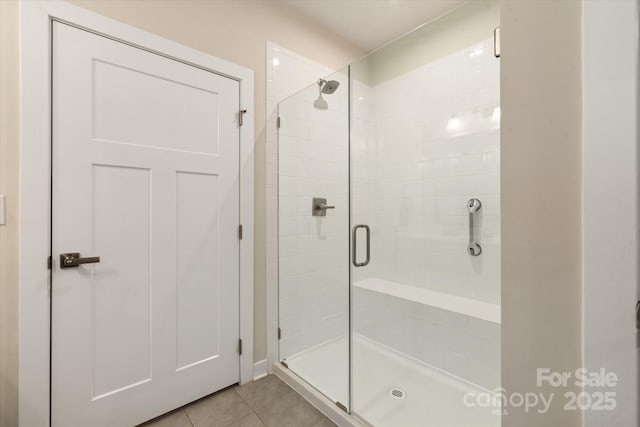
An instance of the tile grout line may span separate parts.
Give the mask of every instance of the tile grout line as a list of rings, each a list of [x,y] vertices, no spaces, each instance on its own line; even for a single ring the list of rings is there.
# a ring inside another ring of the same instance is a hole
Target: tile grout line
[[[239,386],[233,389],[239,396],[246,405],[251,409],[253,413],[262,423],[266,427],[280,427],[278,426],[272,426],[264,419],[260,416],[258,412],[256,407],[255,407],[249,402],[245,399],[243,397],[237,390],[241,387]],[[288,395],[293,393],[301,398],[306,401],[303,397],[287,384],[283,382],[287,388],[286,392],[282,393],[278,398],[283,398]],[[319,421],[323,418],[320,418],[312,424],[305,427],[312,427]],[[276,380],[281,381],[280,379],[276,377]],[[321,416],[324,416],[324,414],[320,413]],[[318,409],[314,407],[314,409]]]
[[[265,427],[268,427],[267,423],[262,419],[256,411],[254,407],[237,391],[240,387],[240,385],[239,385],[233,389],[236,394],[250,409],[252,413],[242,418],[245,418],[252,414],[256,416]]]
[[[259,414],[255,413],[256,416],[265,427],[271,427],[267,424],[266,420],[262,419]]]
[[[241,417],[230,424],[233,424],[240,421],[245,419],[253,415],[265,426],[267,426],[253,410],[252,412],[242,417]]]
[[[236,396],[250,409],[250,413],[233,420],[232,421],[229,425],[231,425],[244,419],[250,416],[251,415],[255,415],[262,422],[260,418],[256,413],[254,409],[242,396],[238,391],[240,387],[239,383],[232,388],[232,389]]]
[[[194,402],[191,402],[183,407],[182,410],[187,418],[187,419],[192,427],[196,427],[195,426],[193,422],[188,414],[188,412],[185,408]]]

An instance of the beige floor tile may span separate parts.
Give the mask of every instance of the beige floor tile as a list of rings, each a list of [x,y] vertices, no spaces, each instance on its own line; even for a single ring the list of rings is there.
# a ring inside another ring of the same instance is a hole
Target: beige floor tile
[[[329,420],[273,374],[260,380],[241,387],[232,387],[188,405],[183,409],[144,425],[144,427],[320,427],[337,427]]]
[[[216,393],[208,397],[202,399],[185,407],[186,412],[194,427],[226,427],[246,416],[252,413],[251,409],[236,392],[236,388],[234,387]]]
[[[269,427],[310,427],[324,416],[321,413],[291,389],[289,392],[274,401],[272,405],[259,407],[255,411],[261,420]]]
[[[237,391],[244,400],[255,410],[272,406],[280,398],[293,390],[273,374],[269,376],[249,384],[237,388]]]
[[[147,423],[146,423],[141,426],[148,427],[192,427],[192,425],[186,414],[184,410],[178,410]]]
[[[265,427],[265,426],[262,422],[254,413],[251,414],[237,421],[230,425],[230,427]]]
[[[338,426],[329,419],[323,416],[323,418],[314,424],[313,425],[312,427],[336,427]]]

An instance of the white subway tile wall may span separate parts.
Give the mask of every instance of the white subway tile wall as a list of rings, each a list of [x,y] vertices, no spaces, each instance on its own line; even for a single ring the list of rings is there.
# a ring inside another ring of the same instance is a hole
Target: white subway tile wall
[[[313,85],[280,103],[279,161],[280,315],[280,324],[283,334],[280,343],[280,357],[284,358],[348,333],[349,286],[348,193],[348,76],[346,72],[339,72],[325,78],[340,81],[340,86],[335,93],[322,95],[328,104],[328,110],[315,109],[313,105],[319,94],[318,85]],[[329,205],[334,205],[336,209],[328,210],[325,217],[312,217],[312,197],[326,198]],[[344,362],[348,363],[346,348]]]
[[[267,102],[266,147],[267,162],[266,169],[266,237],[267,241],[266,260],[267,282],[267,322],[268,338],[278,327],[278,310],[282,312],[283,319],[288,319],[283,326],[292,324],[284,335],[291,337],[299,336],[300,323],[290,321],[296,313],[301,313],[302,307],[278,304],[278,168],[278,133],[276,125],[278,103],[316,82],[318,78],[329,75],[333,70],[272,42],[267,42],[266,50]],[[284,257],[298,255],[298,242],[293,239],[281,239],[280,250]],[[292,197],[282,201],[280,211],[288,216],[303,210]],[[283,296],[299,292],[298,282],[290,278],[280,281],[281,292]],[[285,162],[281,166],[288,176],[296,176],[295,171],[302,171],[302,162]],[[290,222],[282,223],[283,231],[292,236],[300,225],[298,218]],[[275,360],[278,353],[269,342],[269,356]],[[281,358],[287,355],[286,341]],[[306,279],[312,281],[311,276]]]
[[[371,264],[354,270],[353,282],[364,281],[371,277],[494,304],[500,305],[500,247],[499,128],[500,124],[499,61],[492,55],[492,40],[488,40],[370,88],[362,84],[354,84],[353,109],[352,150],[354,223],[369,224],[372,231]],[[355,286],[353,293],[355,331],[422,362],[483,387],[494,388],[500,385],[500,324]],[[483,249],[481,256],[473,257],[466,252],[469,234],[466,201],[472,197],[482,200],[477,237]]]

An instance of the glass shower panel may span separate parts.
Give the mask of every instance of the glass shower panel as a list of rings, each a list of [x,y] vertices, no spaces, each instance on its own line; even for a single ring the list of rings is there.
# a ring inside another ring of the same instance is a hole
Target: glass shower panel
[[[499,26],[499,2],[475,0],[430,23],[352,65],[351,145],[352,321],[352,411],[375,427],[471,426],[492,427],[500,425],[500,408],[472,406],[475,396],[500,387],[500,199],[499,187],[500,65],[493,51],[493,29]]]
[[[349,401],[349,211],[348,114],[349,92],[348,69],[344,69],[322,79],[279,104],[280,125],[278,154],[279,218],[279,321],[281,336],[279,343],[280,360],[289,369],[333,401],[347,408]]]

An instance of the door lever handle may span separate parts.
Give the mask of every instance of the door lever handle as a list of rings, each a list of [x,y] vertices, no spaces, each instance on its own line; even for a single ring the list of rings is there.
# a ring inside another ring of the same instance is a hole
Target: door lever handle
[[[60,268],[66,268],[77,267],[82,264],[96,263],[100,263],[100,257],[80,257],[80,253],[64,253],[60,255]]]

